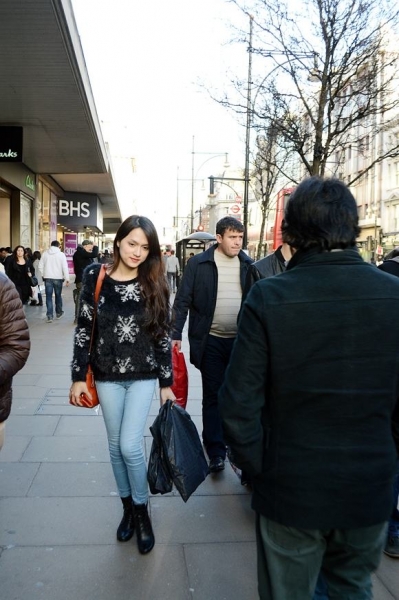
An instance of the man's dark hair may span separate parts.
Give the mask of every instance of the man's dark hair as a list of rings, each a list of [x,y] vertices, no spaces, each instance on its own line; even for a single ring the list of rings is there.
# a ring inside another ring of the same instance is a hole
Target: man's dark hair
[[[55,240],[51,242],[51,246],[59,247],[60,245],[60,243],[56,240]]]
[[[300,183],[291,196],[285,210],[284,221],[282,225],[283,241],[297,249],[317,248],[321,251],[351,247],[356,246],[356,239],[360,232],[356,202],[348,187],[341,181],[337,179],[324,179],[317,177],[311,177]]]
[[[234,217],[226,216],[219,220],[216,225],[216,234],[223,236],[226,230],[230,230],[240,232],[244,232],[244,227],[242,223]]]

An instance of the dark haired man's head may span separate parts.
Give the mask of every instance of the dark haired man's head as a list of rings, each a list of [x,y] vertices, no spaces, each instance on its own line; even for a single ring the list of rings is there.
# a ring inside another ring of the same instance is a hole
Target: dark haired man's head
[[[230,258],[237,257],[242,247],[244,227],[243,227],[242,223],[233,217],[225,217],[218,221],[216,228],[216,237],[218,245],[217,250]]]
[[[51,246],[55,247],[59,247],[60,245],[59,241],[55,240],[54,239],[51,243]]]
[[[322,251],[352,247],[356,245],[356,239],[360,232],[356,202],[348,187],[341,181],[337,179],[324,179],[317,177],[310,177],[302,182],[294,191],[286,207],[282,229],[284,242],[297,249],[306,250],[310,248],[317,248]]]
[[[239,232],[244,232],[244,227],[242,223],[234,217],[226,216],[219,220],[216,225],[216,234],[217,234],[223,237],[224,233],[228,230]]]

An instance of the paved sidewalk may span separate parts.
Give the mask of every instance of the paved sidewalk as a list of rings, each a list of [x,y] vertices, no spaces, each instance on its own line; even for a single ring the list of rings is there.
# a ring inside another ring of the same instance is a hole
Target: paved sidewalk
[[[105,430],[102,417],[94,411],[72,407],[68,403],[73,326],[72,285],[63,292],[65,317],[50,324],[45,323],[45,307],[25,307],[33,344],[27,366],[15,377],[12,414],[6,425],[6,441],[0,456],[0,598],[6,600],[139,600],[257,600],[254,516],[250,506],[250,495],[227,464],[224,472],[209,477],[185,504],[177,493],[151,497],[150,502],[156,542],[154,550],[145,557],[138,553],[135,539],[124,544],[117,543],[115,534],[122,512],[109,461]],[[375,600],[399,600],[399,561],[384,557],[378,573],[374,578]],[[201,390],[199,372],[189,364],[190,378],[188,410],[197,426],[201,430]],[[154,398],[148,427],[158,412],[159,401]],[[146,430],[146,451],[148,456],[151,444],[151,434]],[[187,340],[182,346],[188,358]]]

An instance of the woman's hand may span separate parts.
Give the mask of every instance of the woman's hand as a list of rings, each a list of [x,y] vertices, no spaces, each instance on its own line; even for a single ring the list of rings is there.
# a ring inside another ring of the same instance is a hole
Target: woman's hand
[[[169,399],[175,402],[176,398],[176,397],[171,388],[172,387],[167,387],[163,388],[160,388],[160,405],[162,406]]]
[[[84,406],[81,402],[81,394],[85,394],[89,398],[91,399],[91,395],[89,391],[85,381],[77,381],[72,384],[69,394],[70,402],[76,406]]]

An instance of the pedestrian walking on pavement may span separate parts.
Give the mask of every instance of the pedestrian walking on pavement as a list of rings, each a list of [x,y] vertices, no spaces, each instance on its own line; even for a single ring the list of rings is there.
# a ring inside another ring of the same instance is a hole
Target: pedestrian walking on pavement
[[[393,496],[394,504],[392,513],[389,522],[387,539],[386,544],[384,549],[384,553],[392,558],[399,558],[399,460],[398,460],[396,476],[394,481]],[[389,259],[382,262],[377,267],[384,272],[389,273],[399,278],[399,248],[395,248],[389,255]]]
[[[35,274],[35,270],[31,261],[25,254],[25,249],[22,245],[17,245],[12,253],[5,261],[5,272],[14,284],[19,294],[21,300],[23,304],[27,304],[32,296],[32,283],[31,279]]]
[[[98,301],[92,354],[89,360],[95,374],[97,390],[107,431],[111,463],[124,510],[123,518],[117,530],[117,540],[124,541],[131,539],[136,529],[139,553],[146,554],[152,550],[155,541],[147,506],[148,502],[147,470],[143,449],[144,430],[152,401],[157,378],[159,380],[161,404],[175,397],[170,387],[173,382],[171,344],[169,332],[170,322],[169,292],[157,232],[152,222],[146,217],[134,215],[124,221],[117,231],[113,249],[114,263],[108,266]],[[89,393],[85,381],[89,361],[88,355],[94,309],[94,292],[101,265],[93,264],[86,268],[83,275],[80,308],[75,334],[70,397],[74,404],[79,405],[81,393]]]
[[[180,270],[180,266],[178,258],[175,255],[175,251],[171,249],[169,258],[168,256],[166,262],[167,277],[170,290],[171,293],[176,293],[177,282],[177,278],[179,274]]]
[[[73,256],[73,261],[75,277],[75,289],[73,292],[73,296],[75,304],[75,322],[76,324],[78,314],[80,294],[82,283],[83,271],[88,265],[93,263],[94,259],[98,257],[99,251],[98,246],[95,246],[93,242],[87,239],[86,239],[78,246]]]
[[[37,303],[33,300],[31,301],[31,305],[43,306],[43,301],[42,297],[41,288],[43,284],[43,279],[41,274],[39,270],[39,265],[41,257],[41,255],[40,251],[35,251],[33,254],[33,265],[38,282],[37,298]]]
[[[258,584],[260,600],[277,600],[312,597],[321,570],[329,599],[353,598],[364,599],[372,597],[371,573],[378,568],[386,538],[387,521],[392,509],[392,484],[399,447],[399,320],[393,318],[399,302],[399,281],[362,260],[355,244],[359,233],[356,201],[344,182],[313,177],[301,182],[286,206],[282,239],[293,248],[294,254],[285,272],[254,283],[242,308],[236,341],[219,398],[226,442],[230,445],[237,465],[252,475],[253,495],[252,505],[257,514]],[[377,356],[372,342],[377,337],[384,340]]]
[[[3,445],[5,421],[8,419],[11,409],[12,399],[12,379],[15,374],[23,368],[28,358],[30,350],[30,339],[29,330],[21,300],[18,292],[13,283],[4,273],[0,273],[0,451]]]
[[[173,306],[175,317],[172,336],[172,344],[181,347],[182,331],[189,311],[190,312],[188,334],[190,349],[190,361],[201,371],[203,392],[202,410],[203,426],[203,442],[209,458],[209,467],[211,472],[218,472],[224,469],[226,450],[217,400],[218,394],[230,356],[237,330],[237,318],[240,308],[242,293],[249,265],[253,262],[242,249],[244,227],[241,222],[232,217],[224,217],[216,224],[216,235],[217,243],[204,252],[192,257],[187,263]]]
[[[63,314],[62,292],[63,282],[65,281],[66,286],[69,286],[69,270],[65,254],[60,249],[60,243],[55,239],[48,250],[43,253],[39,262],[39,271],[44,281],[46,298],[46,309],[47,323],[52,323],[54,315],[53,308],[53,292],[55,296],[55,310],[57,319],[62,318]]]

